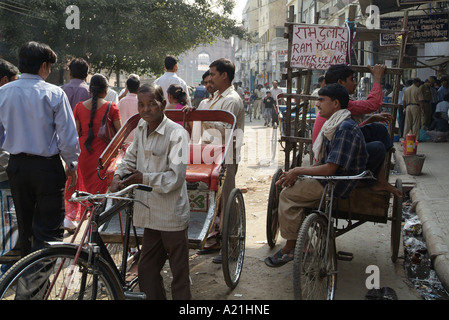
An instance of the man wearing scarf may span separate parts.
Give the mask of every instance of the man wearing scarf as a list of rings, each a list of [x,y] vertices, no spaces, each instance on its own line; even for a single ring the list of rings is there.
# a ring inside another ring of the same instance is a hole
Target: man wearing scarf
[[[319,160],[315,165],[308,167],[296,167],[282,174],[277,183],[278,188],[283,188],[280,194],[278,211],[281,236],[287,240],[285,246],[273,255],[266,258],[265,263],[271,267],[279,267],[292,260],[298,232],[305,217],[304,208],[310,207],[320,200],[327,180],[305,179],[298,179],[298,175],[318,175],[322,176],[345,175],[357,175],[365,170],[368,156],[364,137],[356,122],[351,119],[351,114],[347,109],[349,98],[348,90],[340,84],[329,84],[318,91],[319,99],[316,105],[321,115],[327,119],[318,136],[313,148],[314,153]],[[335,185],[334,196],[344,198],[348,197],[358,180],[341,180]]]

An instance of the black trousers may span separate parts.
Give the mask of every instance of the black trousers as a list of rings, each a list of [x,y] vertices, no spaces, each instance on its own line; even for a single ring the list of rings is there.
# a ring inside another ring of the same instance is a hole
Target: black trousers
[[[366,144],[366,149],[368,153],[368,160],[365,168],[371,170],[373,173],[374,177],[378,178],[380,172],[385,160],[386,153],[393,147],[393,143],[389,133],[386,127],[380,123],[376,122],[365,125],[360,128],[364,136]],[[376,180],[366,180],[365,183],[372,186],[376,183]]]
[[[59,155],[48,157],[32,156],[24,154],[10,156],[7,172],[11,187],[11,192],[14,202],[18,224],[20,248],[22,256],[26,255],[45,246],[45,242],[54,241],[62,241],[63,237],[63,223],[65,214],[64,199],[64,189],[66,177],[63,165]]]

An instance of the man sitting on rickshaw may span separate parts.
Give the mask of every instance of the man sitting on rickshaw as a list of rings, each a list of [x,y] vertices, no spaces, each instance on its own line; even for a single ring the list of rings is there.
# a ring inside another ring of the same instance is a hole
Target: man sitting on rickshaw
[[[365,170],[368,156],[364,137],[356,122],[351,119],[351,114],[347,109],[349,94],[345,87],[339,84],[330,84],[319,90],[319,98],[316,105],[321,115],[327,119],[322,131],[324,135],[319,137],[314,145],[314,153],[319,156],[320,162],[312,166],[306,167],[296,167],[282,174],[276,184],[280,188],[285,188],[280,192],[278,211],[281,236],[287,240],[285,246],[273,255],[266,258],[265,263],[271,267],[279,267],[292,260],[298,232],[305,217],[304,208],[313,206],[320,200],[327,180],[305,179],[298,179],[298,175],[318,175],[322,176],[345,175],[357,175]],[[356,180],[341,180],[335,185],[334,196],[346,198],[354,188],[357,182]]]

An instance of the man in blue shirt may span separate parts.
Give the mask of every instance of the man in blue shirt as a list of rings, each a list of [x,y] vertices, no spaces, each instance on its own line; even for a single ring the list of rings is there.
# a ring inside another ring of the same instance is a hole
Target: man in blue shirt
[[[349,98],[346,88],[339,84],[329,84],[318,91],[319,98],[315,106],[319,109],[321,115],[327,120],[314,144],[314,153],[321,161],[314,166],[306,167],[296,167],[282,174],[277,183],[278,188],[284,188],[280,193],[278,210],[281,236],[287,240],[285,246],[273,255],[266,258],[265,263],[271,267],[279,267],[292,260],[297,237],[299,229],[305,217],[304,208],[310,207],[320,200],[327,180],[305,179],[298,179],[298,175],[318,175],[322,176],[343,175],[357,175],[365,170],[368,156],[364,137],[359,127],[351,118],[351,114],[347,109]],[[341,180],[335,186],[334,195],[343,198],[348,197],[358,180]]]
[[[24,255],[41,248],[49,241],[61,241],[63,236],[64,202],[64,188],[67,176],[71,177],[71,188],[76,184],[78,159],[80,151],[75,123],[68,98],[62,89],[45,81],[51,72],[51,66],[56,62],[57,56],[47,45],[36,42],[28,42],[19,49],[19,69],[22,74],[18,80],[8,83],[0,88],[0,145],[11,154],[7,169],[18,222],[21,254]],[[68,167],[65,173],[61,157]]]
[[[194,106],[197,108],[201,102],[203,100],[209,97],[209,94],[204,85],[204,81],[202,81],[200,85],[197,87],[196,87],[194,95]]]

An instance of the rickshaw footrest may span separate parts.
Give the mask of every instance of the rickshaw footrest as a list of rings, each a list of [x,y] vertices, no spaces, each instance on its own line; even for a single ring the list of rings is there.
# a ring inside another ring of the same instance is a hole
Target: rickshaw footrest
[[[146,300],[147,298],[146,294],[142,292],[125,292],[124,295],[125,295],[125,299],[130,300]]]
[[[348,261],[352,261],[353,257],[353,254],[349,252],[339,251],[337,254],[337,259],[339,260]]]

